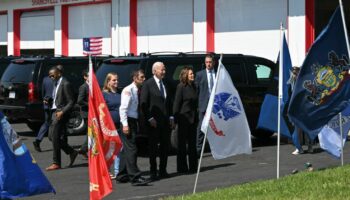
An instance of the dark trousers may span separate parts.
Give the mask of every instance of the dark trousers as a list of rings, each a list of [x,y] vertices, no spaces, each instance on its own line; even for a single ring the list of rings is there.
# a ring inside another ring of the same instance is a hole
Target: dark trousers
[[[198,115],[198,119],[197,134],[196,146],[197,148],[197,155],[200,156],[203,144],[204,137],[204,133],[201,131],[201,127],[202,123],[205,113],[206,112],[199,112]]]
[[[178,141],[177,158],[177,171],[180,172],[185,172],[189,171],[194,172],[197,170],[198,161],[197,157],[196,140],[196,132],[197,124],[195,123],[189,123],[188,120],[184,118],[180,118],[178,121],[178,131],[177,136]],[[187,162],[187,153],[188,155],[188,165]]]
[[[48,132],[50,124],[51,110],[49,109],[44,109],[45,119],[44,123],[41,126],[37,135],[36,140],[36,141],[41,142],[43,139],[46,133]]]
[[[52,118],[51,123],[49,129],[49,138],[52,142],[53,146],[53,163],[61,166],[61,148],[67,155],[74,152],[74,149],[70,146],[68,144],[67,140],[67,136],[65,133],[65,127],[67,120],[64,115],[60,120],[56,120],[55,112],[52,112]]]
[[[88,134],[86,131],[86,136],[84,142],[81,146],[80,149],[83,153],[87,153],[88,151]],[[86,123],[88,123],[87,119],[84,119],[84,123],[88,124]]]
[[[120,135],[123,145],[123,150],[119,153],[120,159],[120,170],[118,176],[129,175],[133,177],[135,177],[139,175],[140,174],[140,170],[137,166],[137,155],[136,136],[138,128],[138,119],[128,118],[129,134],[130,135],[125,135],[121,130],[119,135]]]
[[[149,136],[149,150],[150,168],[150,172],[152,175],[156,175],[157,169],[157,163],[156,159],[158,153],[159,156],[160,163],[159,166],[159,173],[161,174],[166,172],[167,163],[168,155],[168,150],[170,142],[170,130],[168,121],[164,123],[163,124],[158,121],[157,122],[157,126],[156,128],[150,127],[148,124],[149,132],[148,130]]]

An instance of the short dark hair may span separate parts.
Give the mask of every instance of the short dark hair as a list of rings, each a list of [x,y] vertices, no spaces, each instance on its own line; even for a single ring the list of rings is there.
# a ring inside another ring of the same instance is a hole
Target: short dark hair
[[[131,79],[134,80],[132,79],[138,76],[138,75],[142,73],[143,75],[144,73],[145,72],[141,69],[136,69],[138,70],[133,70],[131,73]]]
[[[57,65],[52,67],[51,66],[50,71],[53,70],[57,71],[61,73],[63,73],[63,66],[61,65]]]
[[[85,69],[82,71],[82,76],[85,77],[87,77],[89,72],[87,71],[89,70]]]
[[[205,58],[211,58],[214,62],[214,55],[211,53],[207,53],[209,54],[206,54]]]

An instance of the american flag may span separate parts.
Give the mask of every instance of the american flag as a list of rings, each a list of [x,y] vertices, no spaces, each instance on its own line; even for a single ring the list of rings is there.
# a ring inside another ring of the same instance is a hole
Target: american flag
[[[89,38],[83,38],[83,54],[86,55],[98,55],[102,54],[102,37],[91,37]]]

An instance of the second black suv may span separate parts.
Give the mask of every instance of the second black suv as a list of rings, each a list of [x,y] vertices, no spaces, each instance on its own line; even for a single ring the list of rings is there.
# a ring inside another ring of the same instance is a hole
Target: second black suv
[[[41,94],[43,78],[48,75],[48,72],[50,68],[59,64],[63,65],[64,69],[64,76],[70,81],[75,97],[77,97],[79,87],[84,81],[82,76],[82,72],[84,69],[88,69],[88,57],[38,57],[34,58],[21,58],[12,60],[2,76],[0,83],[0,107],[9,120],[27,123],[28,127],[35,131],[37,131],[44,120],[44,114]],[[93,59],[96,67],[98,61],[99,62],[103,58],[98,58]]]
[[[265,94],[272,89],[277,91],[277,87],[274,84],[274,74],[276,70],[276,64],[273,62],[264,58],[253,56],[238,54],[224,54],[222,62],[231,76],[233,82],[239,93],[243,103],[250,127],[254,136],[262,138],[271,136],[273,133],[262,130],[257,130],[256,127],[261,105],[263,101]],[[205,54],[201,53],[156,53],[154,54],[142,54],[139,56],[124,56],[105,60],[99,67],[96,73],[96,75],[100,85],[102,85],[105,77],[108,72],[116,72],[119,76],[119,83],[118,85],[121,89],[131,83],[130,71],[137,69],[143,69],[145,72],[146,78],[150,78],[152,75],[152,66],[154,62],[159,61],[163,62],[166,67],[166,75],[165,79],[170,87],[170,92],[175,93],[176,87],[179,82],[179,73],[184,66],[191,66],[195,72],[205,68],[204,62]],[[215,60],[217,61],[220,55],[214,54]],[[172,136],[172,141],[176,138]]]

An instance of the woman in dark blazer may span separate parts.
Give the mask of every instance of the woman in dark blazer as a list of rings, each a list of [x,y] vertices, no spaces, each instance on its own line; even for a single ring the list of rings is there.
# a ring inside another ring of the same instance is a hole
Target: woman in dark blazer
[[[198,98],[195,85],[194,84],[194,74],[192,68],[186,66],[181,72],[179,77],[180,81],[177,87],[175,98],[173,106],[173,111],[178,128],[178,139],[177,162],[177,171],[180,173],[192,172],[192,173],[196,172],[198,163],[196,149],[196,129],[198,121],[197,116]],[[187,153],[188,155],[188,165],[187,162]]]

